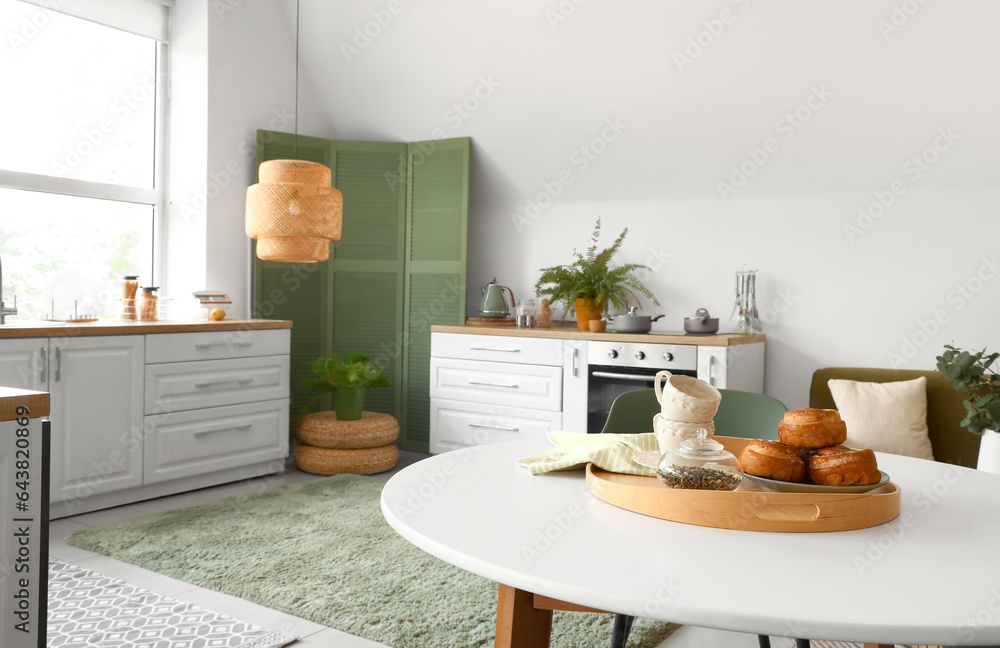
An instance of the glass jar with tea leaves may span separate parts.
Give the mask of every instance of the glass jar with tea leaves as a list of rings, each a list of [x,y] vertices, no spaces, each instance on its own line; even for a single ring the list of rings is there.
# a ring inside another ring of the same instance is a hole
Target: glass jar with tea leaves
[[[732,491],[738,489],[743,480],[743,470],[736,457],[725,449],[723,445],[708,437],[708,430],[702,429],[697,432],[697,438],[687,439],[676,448],[663,454],[658,465],[658,477],[668,488]]]

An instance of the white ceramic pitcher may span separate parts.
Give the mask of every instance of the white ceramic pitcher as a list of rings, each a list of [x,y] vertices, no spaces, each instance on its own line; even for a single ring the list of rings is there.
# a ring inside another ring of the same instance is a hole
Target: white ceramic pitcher
[[[706,382],[691,376],[675,375],[665,370],[657,373],[654,382],[654,391],[657,399],[661,406],[661,412],[664,418],[671,421],[694,423],[706,423],[712,421],[721,400],[721,393],[714,387]],[[665,379],[661,388],[661,377]]]

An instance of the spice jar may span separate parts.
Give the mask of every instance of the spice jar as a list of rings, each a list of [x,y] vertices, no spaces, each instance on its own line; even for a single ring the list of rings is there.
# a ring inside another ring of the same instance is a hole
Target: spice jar
[[[123,277],[122,282],[122,306],[120,315],[120,319],[125,320],[137,320],[136,307],[136,297],[138,289],[138,277],[134,275],[128,275]]]
[[[142,303],[139,315],[139,319],[144,320],[158,320],[158,298],[156,294],[158,287],[144,287],[142,290]]]
[[[664,453],[658,465],[658,477],[668,488],[732,491],[738,489],[743,479],[743,470],[736,457],[715,440],[708,437],[708,430],[700,429],[696,438],[684,440],[676,449]]]

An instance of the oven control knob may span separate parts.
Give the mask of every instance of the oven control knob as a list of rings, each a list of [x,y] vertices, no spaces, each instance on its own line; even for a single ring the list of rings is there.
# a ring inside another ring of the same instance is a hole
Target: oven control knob
[[[634,357],[638,360],[644,360],[646,356],[646,354],[642,351],[637,351]]]
[[[609,353],[609,357],[613,359],[618,357],[618,355],[619,355],[617,350],[612,349]]]
[[[664,353],[663,354],[663,359],[668,362],[674,361],[674,357],[672,353],[668,352]]]

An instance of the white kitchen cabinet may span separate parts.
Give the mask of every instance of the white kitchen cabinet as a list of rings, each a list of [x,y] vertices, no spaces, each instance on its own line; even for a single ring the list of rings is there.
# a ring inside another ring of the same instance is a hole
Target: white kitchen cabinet
[[[432,333],[430,394],[431,400],[430,453],[439,453],[463,447],[527,438],[544,438],[547,432],[563,428],[564,389],[566,354],[563,340]]]
[[[48,390],[51,396],[52,450],[50,502],[62,502],[68,511],[81,510],[83,501],[95,495],[139,487],[142,483],[142,459],[143,425],[142,395],[144,356],[144,336],[49,337],[48,362]]]
[[[241,330],[99,335],[85,334],[43,337],[0,337],[0,386],[51,392],[52,421],[50,515],[55,518],[282,471],[288,454],[289,416],[289,329]]]
[[[145,484],[151,485],[257,467],[261,472],[277,472],[283,469],[288,452],[289,422],[289,331],[285,329],[185,333],[147,336],[145,379],[145,442],[144,446]]]
[[[656,334],[627,334],[580,332],[571,328],[529,329],[483,328],[467,326],[433,326],[431,340],[430,387],[430,452],[437,453],[471,446],[530,437],[544,437],[548,431],[556,429],[580,432],[599,432],[616,395],[630,389],[650,387],[657,371],[664,370],[697,377],[719,388],[762,393],[764,384],[764,336]]]
[[[64,502],[65,507],[72,510],[80,501],[93,495],[134,487],[142,484],[141,452],[143,417],[141,402],[143,379],[143,336],[64,336],[60,337],[7,339],[0,342],[0,385],[50,392],[52,424],[50,502]]]

